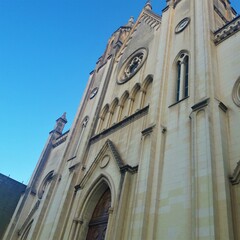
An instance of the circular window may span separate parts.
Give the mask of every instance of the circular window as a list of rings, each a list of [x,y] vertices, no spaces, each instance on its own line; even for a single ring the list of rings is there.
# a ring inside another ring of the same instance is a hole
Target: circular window
[[[239,107],[240,107],[240,77],[235,83],[233,88],[232,95],[233,100],[235,104]]]
[[[126,82],[135,75],[144,63],[147,57],[147,50],[144,48],[140,48],[142,49],[139,49],[129,56],[129,57],[123,64],[118,76],[118,81],[117,79],[118,84],[122,84]]]
[[[175,29],[175,33],[179,33],[183,31],[188,25],[190,21],[190,18],[186,17],[188,18],[185,18],[179,22]]]
[[[95,97],[98,91],[98,88],[97,87],[93,89],[90,94],[89,98],[91,99]]]

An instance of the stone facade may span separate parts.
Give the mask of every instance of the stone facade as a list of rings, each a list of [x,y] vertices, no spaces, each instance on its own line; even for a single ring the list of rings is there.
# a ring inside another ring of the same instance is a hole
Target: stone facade
[[[240,155],[239,145],[240,131],[239,125],[240,119],[239,109],[240,105],[240,34],[239,19],[227,0],[168,0],[161,17],[152,12],[151,3],[147,2],[135,23],[131,17],[128,23],[116,30],[110,38],[105,52],[90,75],[87,87],[70,132],[62,133],[66,119],[65,115],[58,119],[55,128],[51,133],[25,193],[21,200],[5,235],[5,240],[25,239],[44,240],[58,239],[70,240],[85,239],[144,240],[148,239],[179,240],[208,239],[225,240],[240,239],[240,169],[239,165]]]

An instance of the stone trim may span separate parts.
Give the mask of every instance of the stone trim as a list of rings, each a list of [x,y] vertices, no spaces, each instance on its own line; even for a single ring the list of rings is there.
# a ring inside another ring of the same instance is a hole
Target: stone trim
[[[40,203],[40,200],[38,200],[35,204],[30,213],[29,214],[21,227],[18,232],[18,236],[20,236],[22,234],[30,220],[39,207]]]
[[[146,10],[145,9],[141,18],[141,21],[144,21],[146,23],[152,28],[156,30],[158,30],[161,24],[161,17],[155,14],[152,11]]]
[[[125,165],[120,168],[120,172],[123,173],[129,172],[133,174],[137,173],[138,171],[138,165],[133,167],[127,164],[128,165]]]
[[[119,168],[121,174],[123,174],[127,172],[134,174],[138,171],[138,165],[136,166],[131,166],[125,163],[121,157],[117,149],[112,141],[108,139],[103,146],[97,155],[86,173],[82,179],[79,184],[75,185],[75,193],[81,189],[83,189],[86,183],[92,174],[95,170],[103,156],[105,155],[107,150],[109,149],[113,156],[113,158],[116,162],[116,163]]]
[[[238,161],[237,164],[236,168],[235,168],[233,173],[232,176],[229,177],[230,181],[232,184],[232,185],[236,185],[240,183],[240,161]]]
[[[64,142],[65,142],[68,136],[69,130],[56,139],[52,145],[53,147],[54,148],[60,145]]]
[[[226,105],[221,102],[219,103],[219,107],[225,114],[227,112],[228,108]]]
[[[225,23],[228,23],[227,19],[225,18],[215,5],[214,4],[214,9],[215,11],[219,16]]]
[[[144,136],[151,134],[153,131],[153,127],[154,129],[155,125],[151,125],[153,126],[148,127],[141,132],[143,137]]]
[[[209,98],[206,99],[196,104],[191,107],[193,111],[196,111],[201,109],[207,106],[209,102]]]
[[[149,106],[147,106],[142,109],[131,115],[132,116],[127,117],[121,121],[115,124],[109,128],[92,137],[91,136],[90,142],[93,143],[100,140],[105,137],[109,135],[123,127],[127,125],[148,114]]]
[[[182,1],[180,0],[176,0],[173,7],[176,8],[177,4],[178,4]]]
[[[217,45],[224,41],[228,38],[230,37],[239,31],[240,31],[240,16],[238,16],[228,23],[221,28],[214,32],[214,40],[215,45]]]

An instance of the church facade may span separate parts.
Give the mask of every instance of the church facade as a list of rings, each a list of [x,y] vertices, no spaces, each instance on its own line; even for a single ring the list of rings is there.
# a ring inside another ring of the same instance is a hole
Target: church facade
[[[73,124],[68,132],[63,133],[64,126],[67,121],[65,113],[56,121],[56,125],[50,134],[28,186],[19,203],[5,234],[4,240],[86,240],[102,239],[121,240],[178,240],[182,239],[187,240],[227,240],[240,239],[240,151],[239,147],[240,129],[240,18],[232,8],[229,0],[168,0],[161,16],[155,14],[149,0],[136,21],[130,18],[129,22],[115,31],[110,38],[104,53],[97,63],[95,69],[90,75],[87,87]]]

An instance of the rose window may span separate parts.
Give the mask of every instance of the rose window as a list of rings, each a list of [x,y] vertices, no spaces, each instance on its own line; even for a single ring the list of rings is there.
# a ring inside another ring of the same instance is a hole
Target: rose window
[[[144,63],[147,57],[147,50],[144,48],[140,48],[128,57],[127,59],[123,64],[121,68],[119,73],[117,82],[118,84],[122,84],[128,81],[129,80],[137,73]]]

